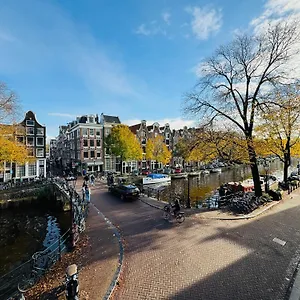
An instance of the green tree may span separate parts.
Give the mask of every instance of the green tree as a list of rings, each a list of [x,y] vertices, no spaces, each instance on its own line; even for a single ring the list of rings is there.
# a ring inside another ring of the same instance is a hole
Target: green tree
[[[155,160],[156,162],[156,168],[158,162],[162,163],[163,165],[168,164],[171,158],[171,153],[167,147],[162,136],[158,135],[157,137],[148,139],[146,146],[146,159],[149,160]]]
[[[283,182],[287,182],[289,165],[291,165],[291,156],[300,156],[300,142],[299,138],[300,134],[300,91],[299,86],[295,85],[296,86],[289,85],[276,93],[272,104],[265,107],[263,112],[261,112],[261,116],[262,120],[260,125],[256,127],[256,133],[260,138],[264,148],[270,154],[276,155],[284,164]]]
[[[130,130],[128,126],[121,124],[120,125],[114,126],[111,131],[110,135],[107,136],[105,140],[105,145],[109,153],[119,157],[121,161],[121,166],[123,161],[138,160],[142,160],[142,149],[139,142],[134,134]],[[122,167],[121,170],[122,173]]]

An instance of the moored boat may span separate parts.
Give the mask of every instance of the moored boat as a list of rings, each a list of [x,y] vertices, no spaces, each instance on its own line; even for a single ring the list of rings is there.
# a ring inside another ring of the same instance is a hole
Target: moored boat
[[[199,176],[200,174],[200,172],[195,172],[197,171],[188,173],[188,176],[193,177]]]
[[[143,185],[150,184],[154,184],[167,182],[171,181],[171,177],[169,175],[163,174],[148,174],[146,178],[145,176],[142,180]]]
[[[214,168],[209,171],[212,173],[218,173],[222,172],[222,169],[220,168]]]
[[[188,174],[186,173],[179,173],[175,174],[171,174],[171,178],[174,179],[180,179],[187,178]]]

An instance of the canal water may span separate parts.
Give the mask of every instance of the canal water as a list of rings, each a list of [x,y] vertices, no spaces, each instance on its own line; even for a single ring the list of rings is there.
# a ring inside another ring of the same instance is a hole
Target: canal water
[[[198,202],[203,200],[207,198],[222,184],[229,182],[238,182],[252,177],[250,167],[245,165],[236,165],[228,169],[222,169],[222,173],[216,173],[202,174],[196,177],[191,177],[187,179],[176,179],[171,181],[171,185],[165,188],[161,195],[160,199],[165,201],[169,201],[171,196],[175,194],[180,197],[182,202],[186,201],[188,193],[188,187],[189,185],[191,204],[192,206],[196,206]],[[283,164],[279,160],[275,160],[270,163],[270,167],[268,171],[262,166],[264,165],[259,165],[259,171],[261,175],[265,175],[267,172],[277,177],[277,180],[282,181],[283,177]],[[296,170],[297,160],[293,158],[292,165],[289,170],[289,172]]]
[[[8,209],[0,211],[0,276],[13,269],[25,261],[29,260],[34,253],[45,249],[50,246],[59,239],[59,237],[69,229],[71,221],[70,220],[70,213],[57,212],[35,207],[30,208],[14,209]]]

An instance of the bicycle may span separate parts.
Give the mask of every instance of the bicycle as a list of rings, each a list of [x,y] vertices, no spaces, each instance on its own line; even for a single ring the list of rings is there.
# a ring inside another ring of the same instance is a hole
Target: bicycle
[[[163,217],[164,219],[169,221],[172,217],[175,218],[178,223],[183,223],[185,221],[185,217],[184,212],[180,212],[180,211],[175,214],[174,214],[172,210],[172,206],[173,205],[169,204],[164,207]]]

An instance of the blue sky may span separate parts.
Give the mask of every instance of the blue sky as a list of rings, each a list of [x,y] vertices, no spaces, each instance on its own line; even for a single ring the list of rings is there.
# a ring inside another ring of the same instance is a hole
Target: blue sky
[[[17,92],[24,111],[33,109],[39,121],[48,127],[48,135],[52,137],[57,135],[59,126],[72,120],[76,115],[93,113],[118,115],[123,123],[132,124],[142,119],[163,123],[169,122],[173,128],[195,124],[193,120],[186,120],[181,110],[183,95],[197,83],[196,67],[202,59],[212,54],[216,47],[231,40],[236,31],[254,30],[258,23],[265,22],[276,14],[280,16],[284,12],[300,11],[300,6],[297,0],[231,0],[227,1],[133,0],[38,0],[0,0],[0,79]]]

